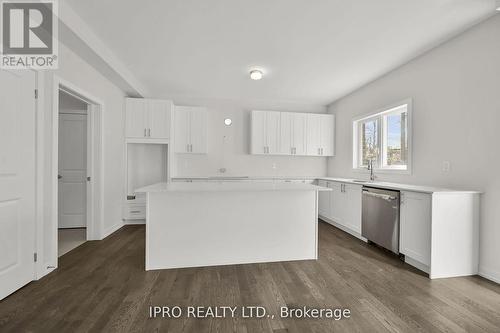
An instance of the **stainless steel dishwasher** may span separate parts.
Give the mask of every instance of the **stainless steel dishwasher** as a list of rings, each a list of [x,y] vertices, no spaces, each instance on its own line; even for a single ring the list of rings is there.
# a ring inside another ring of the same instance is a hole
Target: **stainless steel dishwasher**
[[[362,194],[362,236],[376,244],[385,248],[399,255],[399,242],[400,192],[396,191],[369,187],[364,186]]]

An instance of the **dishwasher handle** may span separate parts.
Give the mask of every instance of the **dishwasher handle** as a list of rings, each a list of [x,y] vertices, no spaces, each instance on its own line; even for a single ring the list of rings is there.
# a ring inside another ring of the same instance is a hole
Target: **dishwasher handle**
[[[397,200],[397,197],[385,194],[382,194],[371,192],[364,190],[363,191],[363,195],[367,195],[373,197],[382,199],[386,201],[392,201]]]

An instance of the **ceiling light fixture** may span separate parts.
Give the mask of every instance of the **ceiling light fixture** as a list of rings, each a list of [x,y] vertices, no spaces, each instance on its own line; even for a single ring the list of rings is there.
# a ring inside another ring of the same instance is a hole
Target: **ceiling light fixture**
[[[250,78],[253,80],[258,80],[262,79],[263,75],[263,72],[259,70],[251,70],[250,73]]]
[[[500,11],[500,0],[496,0],[496,10],[499,11]]]

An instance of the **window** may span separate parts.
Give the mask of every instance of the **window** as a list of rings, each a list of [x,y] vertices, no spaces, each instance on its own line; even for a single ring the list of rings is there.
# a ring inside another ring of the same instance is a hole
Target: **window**
[[[392,107],[385,108],[384,110],[353,121],[354,144],[353,149],[353,167],[356,169],[366,169],[372,160],[375,169],[390,171],[410,172],[410,136],[411,130],[410,126],[411,104],[410,100]]]

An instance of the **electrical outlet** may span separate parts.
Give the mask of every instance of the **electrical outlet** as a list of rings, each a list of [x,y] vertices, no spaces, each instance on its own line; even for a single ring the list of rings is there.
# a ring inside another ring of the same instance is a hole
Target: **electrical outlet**
[[[451,168],[451,164],[450,161],[443,161],[442,166],[442,171],[446,173],[450,172]]]

